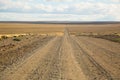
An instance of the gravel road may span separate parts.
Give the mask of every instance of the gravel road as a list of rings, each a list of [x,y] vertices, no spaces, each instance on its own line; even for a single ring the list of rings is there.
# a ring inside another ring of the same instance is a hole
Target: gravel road
[[[54,38],[53,38],[46,44],[42,47],[36,49],[33,53],[33,54],[28,57],[22,61],[16,66],[11,67],[11,68],[6,70],[1,73],[0,80],[120,80],[120,45],[117,43],[116,43],[102,39],[93,38],[89,37],[82,37],[70,36],[67,30],[65,30],[65,32],[63,36],[58,36]]]

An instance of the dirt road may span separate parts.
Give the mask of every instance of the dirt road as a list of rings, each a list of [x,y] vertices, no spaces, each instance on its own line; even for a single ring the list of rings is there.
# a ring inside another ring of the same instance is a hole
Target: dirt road
[[[18,65],[11,68],[2,72],[2,77],[1,75],[0,80],[120,80],[120,49],[119,51],[120,46],[119,44],[105,40],[101,39],[97,39],[88,37],[82,37],[70,36],[67,30],[65,30],[65,32],[63,36],[59,36],[54,38],[50,41],[44,46],[42,48],[38,48],[32,55],[23,61]]]

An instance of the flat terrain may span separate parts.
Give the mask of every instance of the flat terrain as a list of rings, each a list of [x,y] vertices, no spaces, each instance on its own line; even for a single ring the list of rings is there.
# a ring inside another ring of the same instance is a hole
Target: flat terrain
[[[72,32],[82,32],[80,33],[85,32],[89,33],[87,32],[102,33],[108,33],[119,32],[120,34],[120,23],[114,24],[35,24],[19,23],[0,23],[0,34],[9,33],[16,33],[14,34],[19,33],[43,33],[48,32],[46,33],[60,32],[64,32],[64,28],[67,27],[68,27],[69,31]]]
[[[104,39],[88,37],[86,36],[79,36],[71,35],[70,32],[74,32],[76,31],[71,31],[70,28],[65,28],[63,27],[64,34],[62,35],[37,35],[39,34],[31,35],[27,35],[16,37],[15,38],[20,39],[20,41],[15,41],[14,42],[14,37],[8,38],[0,41],[0,80],[120,80],[120,44],[110,41]],[[113,30],[119,32],[118,24]],[[104,30],[106,31],[99,31],[102,32],[108,31],[113,28],[111,28],[109,29]],[[87,31],[85,28],[83,30],[85,31],[82,32]],[[95,30],[96,31],[99,29]]]

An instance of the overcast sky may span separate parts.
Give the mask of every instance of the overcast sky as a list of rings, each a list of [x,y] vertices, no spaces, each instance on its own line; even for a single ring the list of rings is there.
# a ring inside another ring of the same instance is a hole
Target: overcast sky
[[[120,21],[120,0],[0,0],[0,21]]]

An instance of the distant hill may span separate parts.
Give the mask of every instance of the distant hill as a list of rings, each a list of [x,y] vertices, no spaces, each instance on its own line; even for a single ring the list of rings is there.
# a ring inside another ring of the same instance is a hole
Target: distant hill
[[[23,23],[36,24],[120,24],[120,21],[88,21],[84,22],[76,21],[0,21],[0,23]]]

